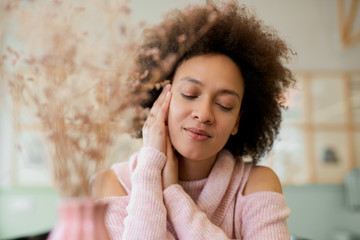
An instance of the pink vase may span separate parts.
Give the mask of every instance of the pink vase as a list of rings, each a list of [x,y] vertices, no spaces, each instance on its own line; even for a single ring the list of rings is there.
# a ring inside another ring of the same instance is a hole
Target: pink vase
[[[96,203],[90,199],[78,199],[74,199],[66,200],[61,202],[58,207],[58,220],[54,228],[49,235],[48,240],[109,240],[110,238],[104,222],[105,213],[106,211],[107,205],[102,203]]]

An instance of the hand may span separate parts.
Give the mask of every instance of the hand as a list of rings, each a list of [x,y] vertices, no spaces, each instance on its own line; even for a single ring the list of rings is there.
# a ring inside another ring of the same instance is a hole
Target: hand
[[[146,146],[152,147],[162,152],[166,155],[167,151],[167,128],[165,122],[167,116],[170,103],[171,96],[170,87],[171,89],[170,83],[164,87],[162,92],[158,98],[154,103],[151,109],[148,117],[144,125],[142,130],[143,134],[143,145]]]
[[[164,190],[171,185],[174,184],[178,183],[178,160],[174,152],[169,136],[167,136],[167,149],[166,153],[167,159],[165,166],[162,173],[162,178],[163,190]]]

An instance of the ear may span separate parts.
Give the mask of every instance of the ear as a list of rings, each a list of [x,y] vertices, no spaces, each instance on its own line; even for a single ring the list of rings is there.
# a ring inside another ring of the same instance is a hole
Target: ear
[[[235,124],[233,129],[231,133],[231,135],[235,135],[237,134],[239,125],[240,119],[244,111],[242,110],[240,110],[240,112],[238,116]]]

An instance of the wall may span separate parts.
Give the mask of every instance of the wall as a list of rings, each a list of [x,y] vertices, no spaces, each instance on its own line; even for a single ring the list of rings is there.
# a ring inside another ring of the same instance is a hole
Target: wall
[[[303,70],[360,70],[360,44],[350,49],[342,49],[339,40],[336,7],[336,0],[304,0],[300,1],[296,0],[238,0],[239,3],[245,4],[254,9],[257,14],[267,24],[273,26],[284,39],[289,42],[298,55],[290,65],[292,69]],[[132,0],[130,5],[132,6],[134,19],[145,19],[150,23],[154,23],[159,22],[164,11],[170,8],[176,8],[184,6],[189,3],[202,3],[206,0],[189,1],[191,0],[174,0],[170,1],[164,0],[151,1],[137,0]],[[360,29],[360,15],[355,20],[355,29]],[[348,0],[345,2],[350,3]]]
[[[285,197],[291,211],[291,215],[288,221],[288,226],[294,236],[300,236],[307,239],[320,240],[350,239],[345,237],[350,234],[356,235],[360,238],[360,211],[356,212],[350,210],[345,207],[345,198],[343,185],[329,184],[311,184],[313,185],[295,186],[287,186],[283,189]]]
[[[9,104],[5,105],[5,101],[2,102],[1,97],[0,98],[0,187],[11,186],[11,161],[12,157],[11,156],[13,147],[12,144],[13,133],[12,126],[11,111],[9,107],[8,108]],[[0,96],[3,96],[5,95],[3,87],[0,91]]]

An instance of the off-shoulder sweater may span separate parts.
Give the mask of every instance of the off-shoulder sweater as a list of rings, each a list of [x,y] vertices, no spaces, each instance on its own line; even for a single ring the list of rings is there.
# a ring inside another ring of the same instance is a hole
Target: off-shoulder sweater
[[[166,159],[164,154],[152,148],[143,147],[140,152],[132,156],[129,161],[115,164],[112,168],[128,195],[122,196],[105,197],[97,201],[108,203],[108,208],[105,219],[109,232],[113,239],[182,239],[186,240],[195,239],[206,239],[281,240],[290,239],[285,219],[291,214],[282,194],[268,191],[254,193],[244,196],[242,193],[251,169],[251,164],[246,164],[239,158],[235,158],[227,149],[220,152],[210,173],[206,179],[194,181],[181,181],[177,184],[171,185],[163,191],[161,175]]]

